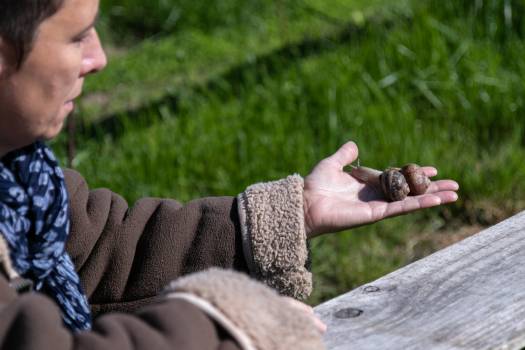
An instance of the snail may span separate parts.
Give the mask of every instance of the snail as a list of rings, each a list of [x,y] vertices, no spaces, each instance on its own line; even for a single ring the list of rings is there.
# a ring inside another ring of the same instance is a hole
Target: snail
[[[380,181],[383,192],[389,201],[399,201],[405,199],[410,192],[410,188],[406,178],[404,176],[398,169],[394,168],[387,168],[380,176]]]
[[[416,164],[411,163],[402,167],[400,171],[406,179],[409,186],[411,195],[417,195],[424,194],[428,188],[430,184],[430,179],[424,173],[421,167]]]
[[[415,164],[408,164],[401,168],[388,168],[382,172],[378,170],[361,166],[352,166],[351,175],[359,180],[377,187],[381,188],[386,198],[390,201],[399,201],[405,199],[409,194],[414,195],[424,194],[431,182],[419,166]]]

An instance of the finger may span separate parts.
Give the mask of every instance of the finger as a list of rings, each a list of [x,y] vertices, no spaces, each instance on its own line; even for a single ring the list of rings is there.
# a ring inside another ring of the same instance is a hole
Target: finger
[[[298,309],[305,311],[305,312],[313,314],[314,312],[312,307],[293,298],[289,297],[284,297],[287,302],[292,306]]]
[[[358,155],[358,147],[353,141],[349,141],[340,147],[333,155],[329,156],[326,160],[331,162],[341,169],[345,166],[352,163],[357,159]]]
[[[327,325],[320,320],[320,319],[315,316],[313,318],[315,325],[317,328],[321,333],[325,333],[327,329]]]
[[[385,213],[385,217],[395,216],[405,214],[417,210],[454,202],[458,199],[458,195],[453,191],[444,191],[431,194],[426,194],[414,197],[409,197],[402,201],[393,202],[388,204]]]
[[[437,196],[441,199],[441,203],[439,204],[446,204],[451,203],[457,201],[458,197],[458,195],[456,192],[452,191],[441,191],[443,192],[438,192],[431,195],[436,196]]]
[[[433,193],[445,191],[458,191],[459,189],[459,185],[456,181],[450,180],[439,180],[437,181],[431,182],[431,183],[429,187],[426,192],[427,193]]]
[[[384,217],[390,217],[405,214],[419,209],[432,207],[441,204],[441,201],[439,197],[431,195],[430,197],[426,198],[418,198],[414,197],[412,198],[408,197],[406,200],[400,201],[392,202],[388,204],[384,213]]]
[[[423,166],[421,168],[426,176],[429,177],[433,177],[437,175],[438,173],[437,169],[435,167],[431,166]]]

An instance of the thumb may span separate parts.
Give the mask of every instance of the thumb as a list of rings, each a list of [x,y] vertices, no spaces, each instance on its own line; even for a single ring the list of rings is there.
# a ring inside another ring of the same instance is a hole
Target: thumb
[[[326,159],[334,164],[341,169],[345,166],[353,162],[357,159],[358,155],[358,147],[353,141],[349,141],[341,146],[334,154],[330,156]]]

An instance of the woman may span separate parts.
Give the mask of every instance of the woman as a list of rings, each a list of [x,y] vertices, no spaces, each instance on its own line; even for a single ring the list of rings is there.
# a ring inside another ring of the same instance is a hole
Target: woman
[[[173,200],[143,199],[130,209],[121,197],[107,190],[89,191],[81,175],[71,170],[62,171],[44,141],[57,136],[81,91],[85,77],[104,68],[106,59],[94,27],[100,0],[0,0],[0,258],[3,271],[0,275],[0,346],[4,349],[183,349],[322,349],[321,336],[323,327],[307,306],[295,300],[305,298],[311,292],[311,275],[305,267],[307,256],[306,239],[377,221],[387,217],[455,201],[458,184],[450,180],[432,182],[427,194],[392,203],[382,200],[374,191],[341,170],[357,158],[357,145],[347,142],[336,153],[320,162],[305,179],[295,175],[279,181],[253,185],[237,197],[204,198],[183,205]],[[425,167],[426,175],[436,176],[436,168]]]

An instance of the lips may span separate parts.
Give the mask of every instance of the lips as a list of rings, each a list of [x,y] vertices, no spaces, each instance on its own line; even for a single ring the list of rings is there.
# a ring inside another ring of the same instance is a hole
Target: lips
[[[66,101],[65,103],[66,103],[74,102],[75,99],[79,97],[79,95],[75,96],[75,97],[71,99]]]
[[[74,100],[78,98],[81,94],[81,92],[76,93],[75,95],[73,95],[74,97],[68,100],[66,100],[65,104],[72,102],[74,102]]]

